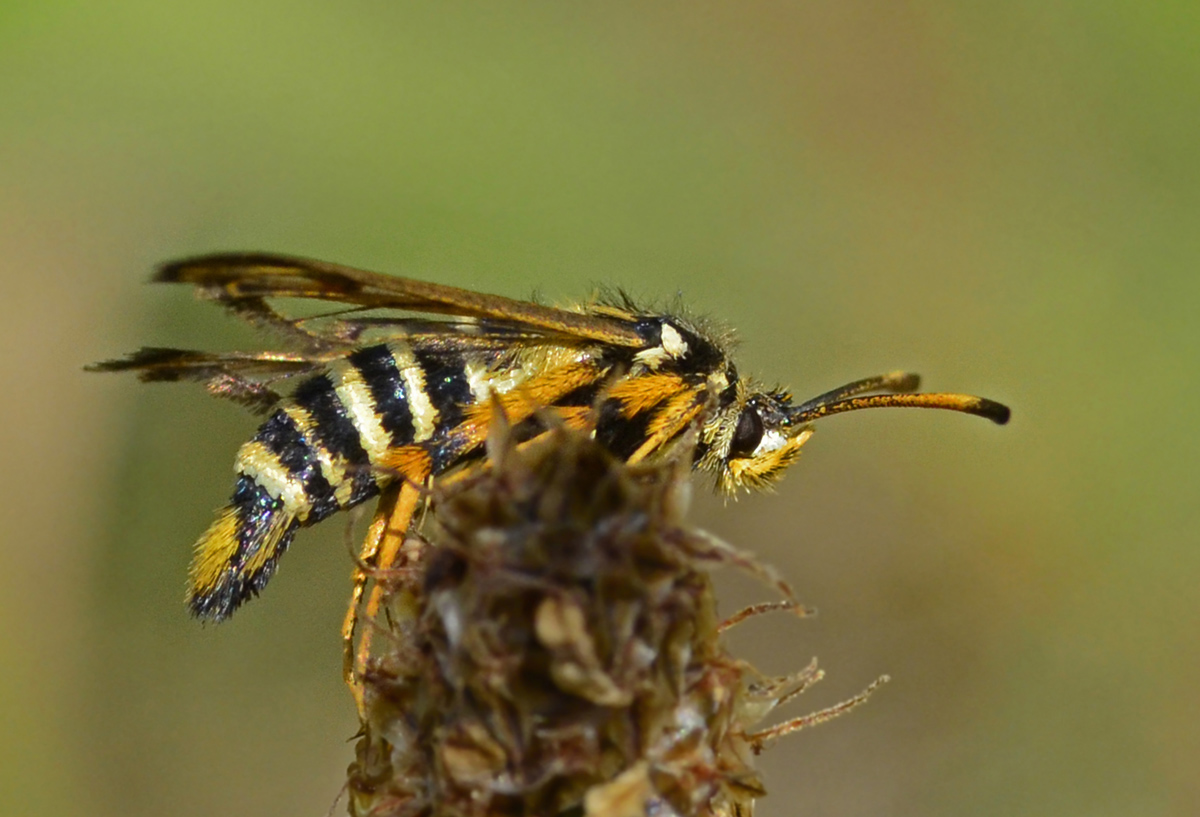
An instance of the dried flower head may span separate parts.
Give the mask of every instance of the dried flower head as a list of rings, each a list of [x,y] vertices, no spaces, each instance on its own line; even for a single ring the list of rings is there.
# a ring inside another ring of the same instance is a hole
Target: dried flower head
[[[756,733],[751,728],[771,711],[821,678],[815,663],[790,676],[768,679],[724,650],[719,637],[724,628],[752,614],[780,607],[802,612],[785,585],[757,561],[683,522],[689,488],[687,462],[632,467],[614,458],[585,434],[561,429],[520,450],[501,433],[490,442],[492,468],[439,494],[423,536],[408,539],[402,568],[377,578],[388,590],[387,620],[364,674],[364,726],[349,774],[350,812],[359,817],[538,817],[750,816],[754,800],[766,792],[751,762],[763,743],[837,713],[833,709]],[[755,573],[783,592],[785,602],[757,606],[722,624],[707,569],[729,564]]]

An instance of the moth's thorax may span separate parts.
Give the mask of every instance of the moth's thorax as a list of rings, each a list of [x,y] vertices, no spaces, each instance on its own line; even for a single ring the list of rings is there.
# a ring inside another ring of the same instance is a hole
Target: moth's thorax
[[[651,370],[666,368],[683,373],[707,376],[717,372],[723,373],[729,362],[727,353],[721,343],[702,330],[685,319],[667,315],[654,315],[640,317],[635,324],[636,331],[647,341],[645,347],[634,355],[635,362]]]

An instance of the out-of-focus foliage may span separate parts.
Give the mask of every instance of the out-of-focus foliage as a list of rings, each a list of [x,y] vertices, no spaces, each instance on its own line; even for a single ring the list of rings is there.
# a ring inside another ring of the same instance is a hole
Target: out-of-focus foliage
[[[603,283],[719,315],[741,331],[741,368],[809,395],[857,377],[901,367],[922,371],[930,388],[978,392],[1013,405],[1007,429],[941,413],[870,412],[825,422],[775,496],[699,503],[699,523],[779,566],[821,618],[748,623],[734,646],[767,672],[785,672],[817,653],[832,674],[810,698],[815,707],[847,698],[883,672],[895,678],[866,709],[830,728],[803,733],[763,758],[767,817],[806,803],[813,814],[1196,814],[1200,809],[1194,690],[1200,682],[1195,420],[1200,312],[1200,107],[1200,15],[1187,3],[753,2],[706,7],[676,4],[149,3],[119,0],[108,4],[6,2],[0,10],[0,254],[3,289],[3,540],[0,547],[0,796],[12,814],[323,814],[352,756],[353,709],[339,679],[338,624],[349,587],[346,526],[333,520],[302,536],[266,596],[217,629],[187,621],[180,599],[189,545],[230,488],[232,454],[254,421],[198,392],[82,375],[81,365],[144,344],[231,348],[263,342],[181,292],[141,286],[153,262],[201,250],[262,249],[305,254],[517,296],[576,297]],[[756,592],[732,579],[720,595],[727,614]]]

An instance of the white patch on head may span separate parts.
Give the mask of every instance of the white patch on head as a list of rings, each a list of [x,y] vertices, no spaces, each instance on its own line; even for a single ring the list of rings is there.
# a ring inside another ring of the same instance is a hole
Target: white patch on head
[[[773,428],[765,431],[759,444],[750,457],[755,457],[778,450],[788,443],[788,437]]]

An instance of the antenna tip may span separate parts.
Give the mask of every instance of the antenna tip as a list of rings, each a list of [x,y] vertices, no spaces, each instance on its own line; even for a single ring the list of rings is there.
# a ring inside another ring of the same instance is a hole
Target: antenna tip
[[[884,376],[880,387],[889,391],[898,393],[909,392],[915,392],[920,386],[921,379],[919,374],[903,371],[893,371]]]
[[[998,425],[1004,425],[1009,422],[1011,415],[1011,411],[1009,407],[1003,404],[984,398],[979,398],[976,413],[992,421]]]

